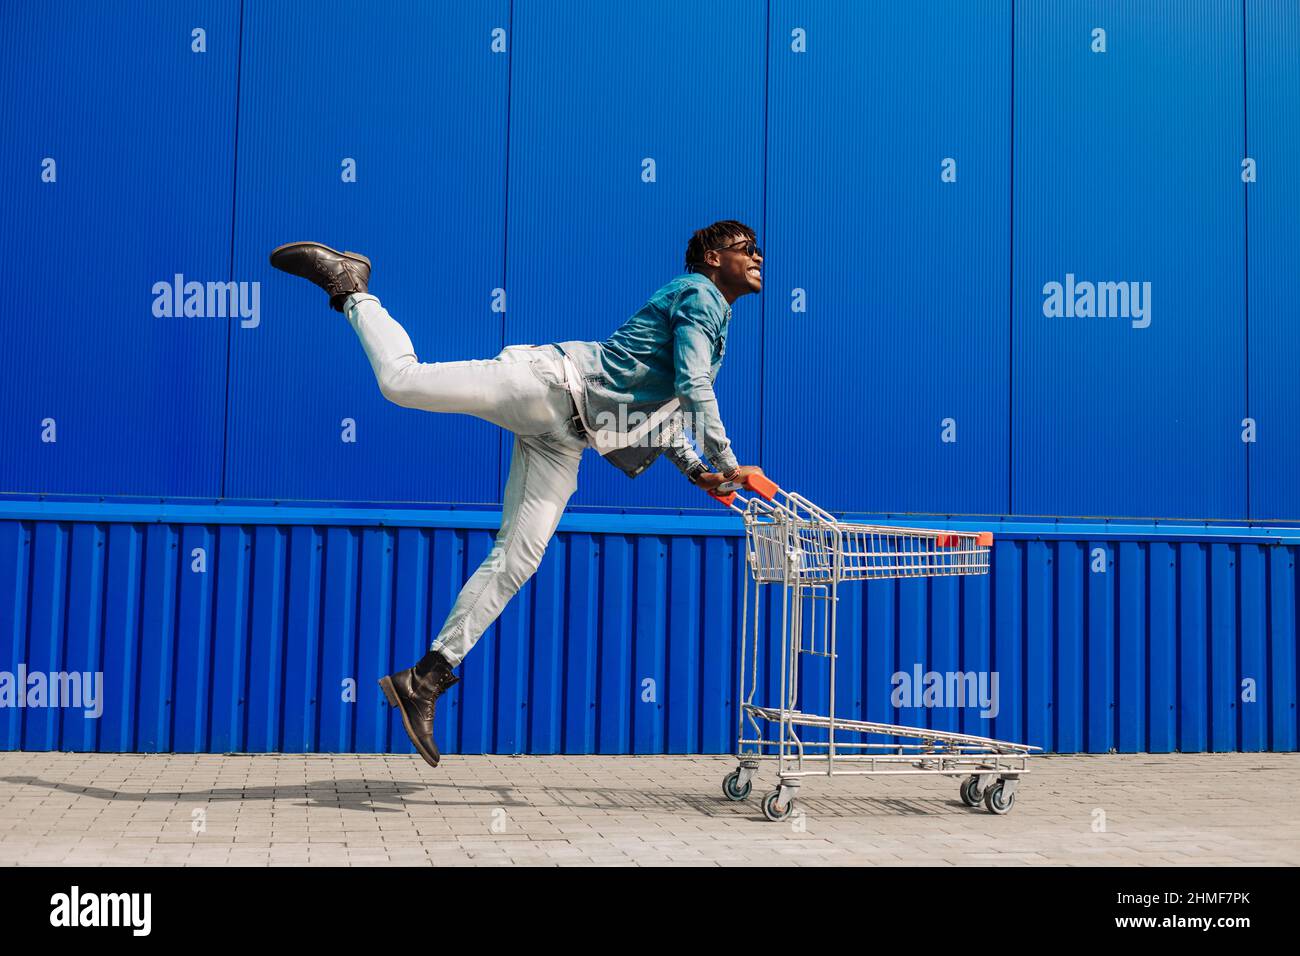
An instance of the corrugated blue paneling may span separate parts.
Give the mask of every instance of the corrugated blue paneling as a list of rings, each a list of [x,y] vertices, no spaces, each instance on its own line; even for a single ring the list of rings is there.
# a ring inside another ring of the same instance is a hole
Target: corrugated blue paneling
[[[508,343],[604,337],[676,273],[691,229],[732,216],[756,226],[768,252],[765,292],[739,300],[718,395],[737,453],[834,508],[935,513],[1149,515],[1298,520],[1288,283],[1297,210],[1298,11],[1290,0],[1191,0],[1171,11],[1147,2],[969,3],[946,0],[859,10],[851,4],[729,1],[700,7],[681,0],[618,9],[583,0],[448,4],[213,0],[142,4],[137,17],[11,0],[0,12],[12,49],[0,71],[0,115],[12,143],[0,158],[8,202],[0,252],[11,265],[9,345],[0,360],[8,411],[0,425],[0,491],[122,496],[495,503],[501,496],[510,438],[482,421],[397,408],[382,398],[353,333],[314,288],[270,269],[265,254],[281,241],[312,237],[373,255],[374,286],[427,361],[488,358]],[[1082,281],[1152,282],[1152,325],[1042,315],[1043,285],[1070,274]],[[665,462],[633,483],[589,454],[574,506],[710,508]],[[258,283],[258,322],[152,316],[154,282],[183,279]],[[723,98],[700,87],[701,62],[734,79]],[[1259,182],[1243,185],[1239,165],[1247,152],[1259,163]],[[1257,419],[1257,444],[1241,444],[1245,416]],[[58,162],[57,183],[40,181],[45,158]],[[356,442],[342,442],[343,419],[355,421]]]
[[[811,4],[778,0],[771,5],[768,138],[769,254],[764,295],[763,466],[825,507],[871,511],[949,513],[1006,512],[1011,52],[1010,6],[953,1],[918,4]]]
[[[830,508],[889,512],[1131,515],[1300,521],[1291,296],[1300,160],[1300,11],[1282,0],[1191,0],[1173,10],[1142,2],[926,3],[861,11],[846,4],[674,2],[610,9],[590,0],[446,4],[216,0],[147,4],[138,17],[22,1],[0,7],[8,54],[0,76],[9,339],[1,355],[0,491],[75,495],[494,503],[501,497],[510,437],[485,422],[400,409],[382,399],[356,336],[316,289],[268,268],[266,253],[280,242],[314,237],[374,258],[373,289],[409,331],[422,361],[490,358],[505,344],[605,337],[680,267],[689,232],[720,217],[748,220],[768,251],[765,293],[738,300],[718,395],[737,454]],[[0,511],[0,670],[102,671],[106,710],[96,721],[69,709],[0,707],[0,747],[116,751],[409,751],[374,681],[422,654],[463,582],[491,548],[497,514],[44,503]],[[1296,750],[1296,547],[1288,531],[988,521],[999,534],[991,577],[847,586],[840,602],[839,713],[1014,737],[1060,751]],[[439,712],[439,740],[449,752],[727,752],[733,747],[742,574],[737,528],[724,517],[569,514],[532,580],[473,654]],[[588,454],[574,506],[718,510],[663,463],[634,483]],[[891,703],[892,677],[910,668],[998,672],[1003,692],[998,715]],[[1043,315],[1044,283],[1150,281],[1152,322]],[[258,283],[258,321],[153,315],[154,285],[182,279]],[[801,680],[806,707],[825,707],[824,663],[810,661]],[[761,684],[775,695],[778,652],[767,642]],[[769,635],[782,610],[771,589],[759,603]],[[1241,182],[1242,157],[1258,162],[1258,182]],[[1245,416],[1257,420],[1257,444],[1240,441]]]
[[[1256,181],[1245,186],[1247,199],[1250,357],[1248,414],[1258,422],[1257,441],[1250,446],[1250,516],[1263,521],[1300,516],[1300,388],[1296,388],[1296,357],[1300,352],[1300,327],[1296,320],[1295,282],[1300,270],[1295,259],[1300,242],[1300,91],[1300,6],[1288,0],[1249,0],[1246,4],[1246,153],[1256,164]]]
[[[554,3],[543,0],[515,0],[511,89],[507,274],[510,302],[504,330],[509,344],[605,339],[666,282],[684,272],[684,251],[693,231],[720,219],[741,219],[763,236],[764,37],[765,4],[734,0],[703,5],[686,0],[611,6],[601,0]],[[759,462],[759,367],[763,339],[760,296],[748,295],[736,301],[716,392],[729,438],[742,462]],[[708,507],[666,459],[631,482],[591,452],[585,454],[573,505]],[[722,82],[725,94],[703,83]]]
[[[1241,519],[1246,516],[1246,451],[1242,440],[1245,394],[1244,258],[1242,5],[1231,0],[1193,0],[1178,4],[1020,1],[1015,6],[1015,116],[1012,321],[1012,513]],[[1114,317],[1046,316],[1047,283],[1150,283],[1150,309],[1146,316]],[[1105,31],[1105,52],[1094,52],[1098,31]]]
[[[77,709],[0,707],[0,746],[7,749],[216,752],[411,752],[400,726],[376,685],[378,676],[414,663],[427,647],[460,585],[491,545],[491,522],[456,528],[454,514],[422,513],[428,525],[332,524],[326,512],[283,524],[250,524],[213,508],[195,522],[46,519],[11,508],[0,520],[0,672],[103,671],[103,715],[87,721]],[[996,542],[990,576],[845,584],[838,612],[840,639],[836,692],[838,714],[1008,737],[1059,751],[1296,750],[1297,536],[1276,540],[1249,532],[1205,537],[1054,534],[1004,528]],[[566,518],[538,571],[462,665],[463,678],[438,707],[438,740],[449,753],[724,753],[734,748],[743,549],[736,521],[677,531],[666,518],[658,529],[626,534],[627,519],[609,518],[595,531],[586,519]],[[893,706],[894,674],[924,671],[998,673],[998,714],[986,719],[977,707]],[[767,587],[761,600],[760,696],[776,696],[781,592]],[[827,706],[826,660],[806,658],[801,686],[805,708]]]
[[[156,283],[225,282],[231,278],[230,249],[239,4],[236,0],[157,2],[126,12],[112,5],[12,2],[1,3],[0,123],[6,142],[0,152],[0,257],[5,262],[5,343],[0,352],[0,490],[111,495],[219,495],[229,319],[196,315],[161,317],[154,313]]]
[[[469,4],[387,3],[377,8],[355,0],[324,0],[312,3],[246,3],[244,13],[238,144],[238,188],[233,248],[236,277],[263,283],[261,324],[232,330],[229,442],[225,494],[236,498],[498,502],[499,429],[468,416],[436,415],[396,406],[383,398],[356,334],[316,287],[270,268],[267,254],[285,241],[315,240],[368,255],[374,264],[370,288],[408,332],[420,360],[427,362],[493,357],[502,348],[502,314],[493,311],[494,291],[502,287],[509,45],[494,53],[495,31],[509,29],[509,0]],[[344,441],[344,419],[355,421],[355,442]],[[355,162],[355,181],[344,181],[344,162]]]

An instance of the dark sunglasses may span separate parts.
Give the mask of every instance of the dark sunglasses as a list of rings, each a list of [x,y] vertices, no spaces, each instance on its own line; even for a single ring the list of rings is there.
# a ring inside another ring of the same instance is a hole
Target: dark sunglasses
[[[758,246],[754,240],[741,240],[740,242],[724,247],[719,247],[714,251],[727,251],[736,250],[737,245],[743,243],[742,251],[751,258],[757,257],[762,258],[763,256],[762,249]]]

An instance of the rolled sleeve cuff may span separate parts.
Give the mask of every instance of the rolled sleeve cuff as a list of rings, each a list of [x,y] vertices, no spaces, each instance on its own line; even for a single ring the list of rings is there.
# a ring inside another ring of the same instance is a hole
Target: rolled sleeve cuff
[[[711,457],[710,459],[716,471],[723,473],[728,472],[735,468],[739,467],[739,463],[735,455],[729,451],[716,457]]]

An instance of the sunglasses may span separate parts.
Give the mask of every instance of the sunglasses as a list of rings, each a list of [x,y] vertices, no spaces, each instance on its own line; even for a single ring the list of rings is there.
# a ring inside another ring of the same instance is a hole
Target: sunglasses
[[[714,251],[729,251],[736,250],[736,246],[743,244],[743,248],[737,251],[742,251],[751,258],[757,257],[762,258],[763,254],[761,249],[754,240],[741,240],[740,242],[724,247],[719,247]]]

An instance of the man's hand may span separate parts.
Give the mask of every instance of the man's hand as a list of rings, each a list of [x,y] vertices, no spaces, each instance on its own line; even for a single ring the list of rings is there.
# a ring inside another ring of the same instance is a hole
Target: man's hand
[[[706,492],[715,493],[717,489],[725,480],[722,474],[711,472],[702,472],[698,477],[694,479],[694,484]]]
[[[715,493],[722,484],[729,482],[743,482],[745,478],[751,475],[763,476],[762,469],[758,466],[741,466],[727,473],[705,472],[696,478],[695,484],[706,492]]]

